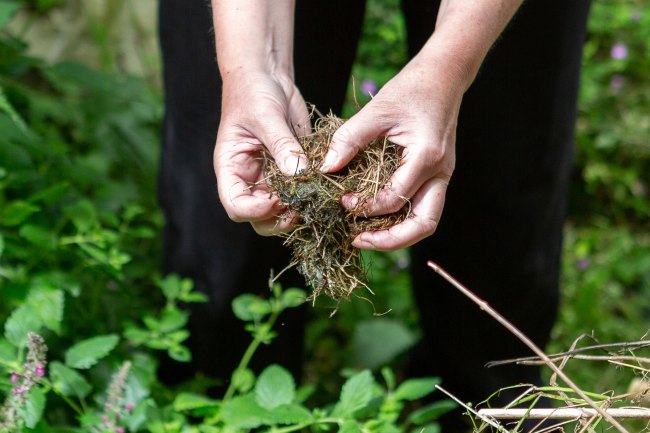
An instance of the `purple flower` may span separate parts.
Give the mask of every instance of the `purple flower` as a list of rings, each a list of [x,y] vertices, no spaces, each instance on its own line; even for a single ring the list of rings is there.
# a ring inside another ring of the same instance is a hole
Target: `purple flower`
[[[618,74],[614,74],[611,78],[610,83],[610,89],[613,94],[618,94],[623,87],[625,83],[625,79],[622,75]]]
[[[366,79],[362,81],[361,88],[363,93],[366,94],[373,96],[377,93],[378,87],[377,83],[373,80],[369,79]]]
[[[622,60],[627,58],[628,56],[628,50],[627,46],[623,43],[621,42],[617,42],[611,49],[610,54],[612,59],[618,60]]]
[[[38,364],[35,368],[35,372],[39,377],[43,377],[45,374],[45,366],[42,364]]]

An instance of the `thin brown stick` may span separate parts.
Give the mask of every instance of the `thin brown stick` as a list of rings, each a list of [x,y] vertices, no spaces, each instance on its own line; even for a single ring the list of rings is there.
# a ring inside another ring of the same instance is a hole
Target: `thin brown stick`
[[[594,345],[577,348],[573,350],[547,355],[552,360],[560,360],[567,355],[573,355],[584,352],[593,350],[620,349],[638,349],[648,347],[650,347],[650,341],[646,340],[638,340],[640,341],[628,342],[622,342],[603,344]],[[533,356],[528,357],[523,357],[496,361],[492,361],[486,364],[487,367],[491,367],[513,363],[521,363],[527,361],[539,361],[539,357]],[[644,360],[648,358],[640,358]]]
[[[562,371],[557,367],[539,347],[522,332],[488,304],[488,303],[480,298],[459,282],[439,266],[430,260],[427,265],[445,279],[462,293],[479,306],[480,309],[484,311],[514,335],[535,353],[539,357],[546,362],[546,365],[550,368],[571,388],[588,404],[593,408],[621,433],[629,433],[620,423],[601,408],[590,398]]]
[[[520,408],[500,409],[496,408],[492,409],[482,409],[478,410],[478,414],[488,417],[498,419],[521,419],[524,415],[529,419],[556,419],[560,420],[569,419],[587,419],[596,416],[602,416],[602,414],[592,408],[570,408],[563,407],[559,408],[542,408],[532,409]],[[603,409],[610,417],[620,419],[650,419],[650,408],[638,408],[615,408]]]

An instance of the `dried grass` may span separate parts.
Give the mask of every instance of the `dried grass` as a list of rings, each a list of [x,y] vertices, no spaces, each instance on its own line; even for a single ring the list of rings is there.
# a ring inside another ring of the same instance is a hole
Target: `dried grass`
[[[355,236],[364,231],[386,229],[405,220],[410,213],[410,204],[406,201],[406,205],[396,213],[368,218],[364,212],[367,204],[376,198],[381,189],[390,187],[388,181],[401,162],[401,148],[381,136],[361,150],[345,168],[335,173],[321,173],[320,168],[332,137],[344,121],[332,114],[317,118],[312,134],[298,138],[308,162],[308,167],[293,176],[283,176],[269,153],[264,154],[265,181],[273,194],[277,194],[287,211],[280,218],[292,218],[296,226],[292,232],[285,235],[285,244],[293,250],[292,263],[305,278],[306,282],[313,290],[309,300],[314,300],[323,293],[335,300],[348,299],[359,286],[369,289],[360,252],[351,243]],[[341,203],[342,196],[351,193],[359,197],[358,206],[353,210],[345,209]]]

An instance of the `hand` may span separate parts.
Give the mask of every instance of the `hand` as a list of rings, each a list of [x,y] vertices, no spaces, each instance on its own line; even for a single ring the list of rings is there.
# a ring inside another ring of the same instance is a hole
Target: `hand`
[[[306,162],[293,131],[300,135],[310,131],[308,111],[302,96],[289,77],[276,77],[263,72],[231,73],[223,79],[222,115],[214,153],[214,165],[220,200],[230,218],[237,222],[250,222],[258,234],[265,235],[290,230],[291,220],[277,217],[284,211],[276,196],[270,194],[263,176],[263,162],[259,156],[263,146],[267,148],[284,174],[290,176],[306,166]]]
[[[458,113],[465,85],[455,78],[458,71],[436,71],[428,61],[420,64],[415,59],[382,88],[378,94],[354,116],[341,126],[333,137],[322,170],[326,172],[337,171],[346,165],[358,151],[377,137],[384,136],[394,143],[404,147],[402,163],[374,200],[364,204],[364,212],[371,216],[397,212],[409,199],[413,216],[403,222],[385,230],[360,233],[353,241],[354,246],[365,249],[392,250],[409,246],[430,235],[435,231],[442,213],[446,190],[455,166],[455,134]],[[349,195],[343,198],[343,205],[353,210],[357,204],[357,198]]]

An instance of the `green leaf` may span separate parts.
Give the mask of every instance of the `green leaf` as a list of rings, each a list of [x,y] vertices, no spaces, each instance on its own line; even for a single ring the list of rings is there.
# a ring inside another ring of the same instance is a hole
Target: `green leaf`
[[[269,411],[258,405],[253,394],[249,394],[242,396],[237,396],[223,403],[221,413],[224,422],[231,427],[236,428],[252,429],[264,425],[269,416]]]
[[[414,345],[417,341],[417,336],[401,322],[392,319],[379,317],[361,321],[355,328],[353,336],[353,354],[354,366],[373,369],[385,364],[390,361],[395,357]]]
[[[341,426],[340,430],[339,428],[339,433],[360,433],[363,431],[360,426],[356,421],[352,420],[346,420]]]
[[[268,367],[260,374],[255,387],[255,395],[257,403],[261,406],[267,409],[272,409],[278,406],[291,403],[295,396],[295,383],[293,378],[287,370],[275,364]]]
[[[301,405],[295,404],[283,404],[272,409],[268,417],[269,424],[298,424],[312,421],[314,418],[310,411]]]
[[[26,304],[23,304],[13,311],[12,313],[5,323],[5,338],[16,347],[24,347],[27,342],[27,336],[29,332],[33,332],[38,333],[39,329],[43,326],[42,320],[35,314],[30,306]]]
[[[342,388],[340,399],[333,411],[333,415],[338,416],[349,416],[360,409],[364,408],[370,401],[372,397],[372,388],[374,380],[369,370],[365,370],[349,378]]]
[[[45,287],[35,287],[30,290],[27,301],[36,315],[40,318],[44,326],[58,334],[60,333],[64,307],[64,292],[61,290],[55,290]]]
[[[23,413],[25,424],[28,428],[34,428],[41,418],[43,414],[46,403],[46,397],[45,392],[41,388],[37,387],[32,389],[23,409]]]
[[[186,347],[182,345],[178,344],[171,347],[167,351],[169,356],[173,359],[179,362],[189,362],[192,358],[190,350]]]
[[[441,432],[441,428],[439,424],[437,423],[431,423],[424,426],[419,427],[417,430],[418,433],[439,433]]]
[[[414,424],[420,425],[437,419],[444,414],[456,409],[459,406],[451,400],[440,400],[423,407],[411,413],[409,417],[409,421]]]
[[[306,299],[306,293],[302,290],[295,288],[289,288],[282,293],[282,303],[285,308],[291,308],[296,307],[304,303]]]
[[[4,247],[5,243],[4,242],[4,238],[0,233],[0,258],[1,258],[4,251]]]
[[[88,200],[80,200],[66,207],[65,212],[71,220],[79,232],[84,232],[97,225],[97,217],[95,209],[92,203]]]
[[[20,236],[38,247],[49,251],[55,249],[57,245],[57,238],[52,232],[40,226],[27,224],[21,227],[19,231]]]
[[[53,361],[49,366],[50,374],[50,379],[54,388],[63,395],[72,397],[83,398],[87,396],[93,388],[91,386],[81,374],[74,370],[57,361]]]
[[[202,395],[191,393],[183,392],[178,394],[173,403],[174,410],[179,411],[187,411],[196,409],[209,408],[217,408],[220,404],[217,400],[211,399]]]
[[[431,377],[427,378],[421,378],[409,379],[400,384],[396,390],[394,396],[398,400],[415,400],[423,397],[431,393],[436,390],[435,386],[440,383],[439,378]]]
[[[119,336],[112,334],[111,335],[99,336],[85,340],[76,344],[67,350],[65,354],[65,363],[70,367],[80,369],[86,369],[91,367],[96,364],[99,360],[109,354],[115,348],[119,341]]]
[[[260,320],[271,312],[271,307],[269,302],[257,296],[250,294],[242,294],[234,299],[232,302],[232,308],[236,317],[243,321],[256,321]]]
[[[17,356],[17,352],[16,348],[5,339],[0,337],[0,361],[8,362],[15,361]]]
[[[255,376],[253,372],[247,368],[242,369],[236,369],[233,373],[231,379],[236,390],[240,393],[245,393],[252,389],[255,383]]]
[[[6,205],[0,214],[0,223],[1,223],[7,226],[15,226],[21,223],[32,215],[40,210],[39,207],[24,201],[18,200],[17,201],[13,201]]]
[[[162,332],[170,332],[178,329],[183,327],[187,323],[189,314],[176,308],[171,309],[165,309],[162,314],[162,318],[160,320],[158,324],[158,329]]]
[[[10,1],[2,0],[0,3],[0,29],[4,27],[6,23],[10,20],[19,7],[19,3],[14,2]]]

